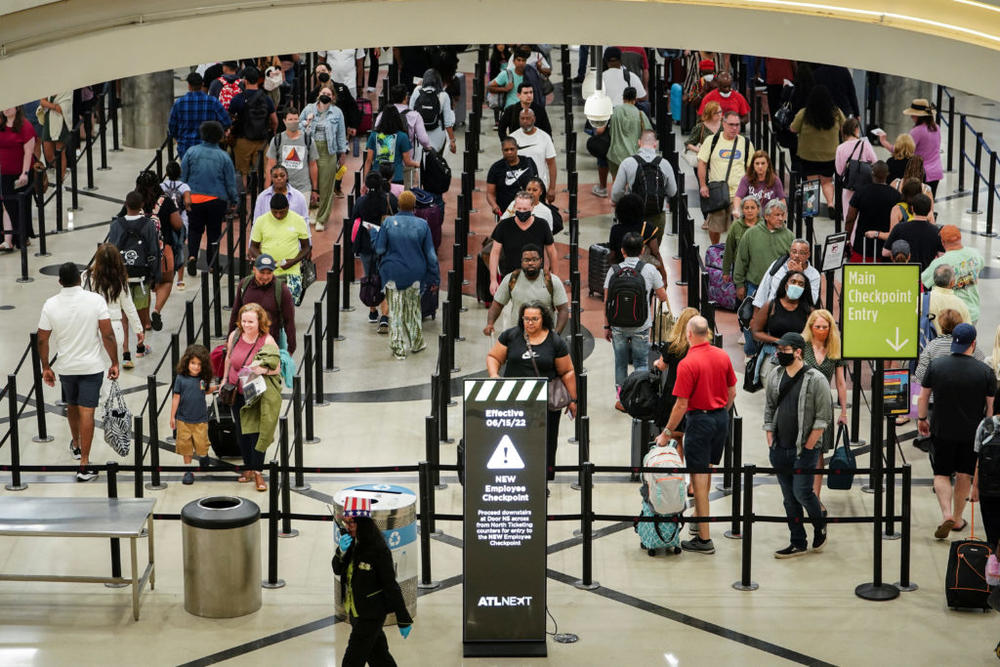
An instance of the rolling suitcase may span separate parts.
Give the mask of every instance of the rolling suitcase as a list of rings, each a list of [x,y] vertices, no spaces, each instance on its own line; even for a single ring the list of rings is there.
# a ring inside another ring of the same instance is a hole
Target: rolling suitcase
[[[373,106],[371,101],[364,97],[357,99],[357,105],[360,117],[360,121],[357,130],[358,134],[366,134],[371,131],[373,124]]]
[[[209,417],[208,432],[211,448],[216,457],[223,458],[241,457],[236,426],[229,406],[220,406],[217,399],[215,400]]]
[[[611,253],[610,249],[606,243],[590,245],[589,252],[588,285],[588,295],[592,297],[596,297],[603,300],[604,286],[608,271],[611,265]]]
[[[722,259],[725,248],[724,243],[710,245],[706,251],[705,264],[709,279],[709,300],[715,301],[718,307],[726,310],[735,311],[738,304],[735,285],[731,280],[727,282],[723,282]]]
[[[427,288],[423,288],[420,295],[421,315],[423,320],[430,319],[435,319],[439,304],[439,291]]]
[[[442,240],[443,212],[442,208],[434,203],[433,196],[427,191],[417,188],[413,188],[412,191],[416,198],[416,207],[413,214],[425,220],[430,228],[435,249],[439,248]]]
[[[681,523],[677,521],[654,522],[648,521],[634,521],[635,532],[639,535],[641,548],[646,549],[649,556],[655,556],[658,549],[667,549],[678,555],[681,551]],[[640,517],[660,516],[679,519],[679,515],[657,515],[649,503],[643,500]]]
[[[947,607],[955,609],[980,609],[987,611],[990,607],[988,603],[990,587],[986,579],[987,562],[992,552],[987,543],[975,538],[975,504],[969,504],[972,509],[970,538],[953,540],[951,545],[945,580]]]
[[[492,246],[492,240],[488,236],[483,242],[482,248],[476,256],[476,293],[477,301],[481,302],[488,307],[493,303],[493,297],[490,291],[490,283],[491,279],[488,262],[489,250]]]

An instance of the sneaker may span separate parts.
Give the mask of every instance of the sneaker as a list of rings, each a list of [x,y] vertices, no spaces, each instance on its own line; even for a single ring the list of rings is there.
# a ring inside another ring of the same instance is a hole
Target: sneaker
[[[427,346],[426,342],[422,342],[420,346],[415,348],[411,349],[411,353],[415,354],[421,352],[427,348]]]
[[[397,353],[393,353],[395,360],[400,361],[405,361],[406,359],[406,355],[404,354]]]
[[[190,470],[184,473],[182,480],[182,484],[187,485],[193,484],[194,480],[194,475]]]
[[[150,316],[151,324],[153,330],[158,331],[162,330],[163,326],[161,314],[157,311],[153,311]]]
[[[87,482],[96,479],[98,475],[96,471],[90,468],[81,468],[76,472],[75,478],[77,482]]]
[[[316,232],[321,232],[325,230],[325,225],[324,223],[316,222],[314,228]]]
[[[608,192],[606,188],[602,188],[598,185],[595,185],[592,189],[592,194],[598,197],[605,198],[608,196]]]
[[[715,553],[714,544],[711,539],[703,540],[699,537],[696,537],[691,540],[681,542],[681,546],[683,550],[709,555]]]
[[[376,324],[379,319],[379,315],[377,310],[370,310],[368,316],[368,320],[370,324]]]
[[[189,276],[194,277],[197,275],[197,257],[190,257],[187,262],[187,271]]]
[[[141,358],[151,353],[150,347],[143,344],[141,344],[136,346],[136,358]]]
[[[801,556],[807,553],[807,549],[790,545],[785,548],[777,551],[773,554],[776,559],[786,559]]]
[[[825,527],[823,529],[815,532],[812,544],[812,551],[817,552],[821,551],[825,545],[827,540],[827,531]]]
[[[334,197],[338,199],[346,198],[344,193],[341,189],[335,189],[334,193]]]
[[[122,367],[127,370],[130,370],[134,368],[134,363],[131,358],[131,352],[125,352],[122,356]]]
[[[379,318],[378,323],[377,332],[380,334],[389,334],[389,319],[387,315],[384,315]]]
[[[69,447],[72,455],[75,460],[81,460],[81,449],[75,445],[75,442],[71,440]]]
[[[178,281],[176,284],[176,289],[179,291],[185,291],[186,287],[186,285],[184,281]]]

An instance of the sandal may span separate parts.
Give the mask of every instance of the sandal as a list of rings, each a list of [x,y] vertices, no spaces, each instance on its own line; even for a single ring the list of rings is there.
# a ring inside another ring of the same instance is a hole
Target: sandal
[[[237,482],[242,483],[249,483],[254,481],[253,471],[245,471],[238,477]]]
[[[898,426],[902,426],[910,422],[910,417],[905,415],[901,415],[896,418],[895,423]]]
[[[965,530],[968,525],[967,521],[963,520],[963,522],[960,526],[958,525],[953,526],[951,529],[952,532],[960,532]]]
[[[256,485],[256,491],[261,492],[267,491],[267,485],[263,478],[262,474],[259,472],[254,472],[254,474]]]
[[[941,540],[946,539],[956,523],[952,519],[948,519],[938,526],[938,527],[934,533],[934,538]]]

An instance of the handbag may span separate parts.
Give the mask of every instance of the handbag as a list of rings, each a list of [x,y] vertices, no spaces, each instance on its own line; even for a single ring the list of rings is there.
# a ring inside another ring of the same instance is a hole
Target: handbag
[[[748,358],[746,362],[743,386],[744,391],[750,393],[754,393],[760,390],[763,386],[759,376],[755,379],[758,360],[762,348],[758,348],[752,356]]]
[[[847,424],[839,424],[834,454],[830,459],[828,465],[830,474],[827,475],[827,488],[835,490],[847,490],[851,488],[857,466],[855,456],[850,447],[850,438]]]
[[[746,296],[739,306],[736,311],[739,325],[742,330],[749,330],[753,315],[753,296]]]
[[[600,134],[594,134],[588,138],[586,145],[587,151],[594,157],[602,159],[606,159],[610,149],[611,141],[611,134],[610,127]]]
[[[865,139],[858,139],[855,147],[852,151],[841,175],[844,189],[856,191],[872,182],[872,164],[861,160],[861,151]]]
[[[370,308],[374,308],[381,304],[384,299],[384,295],[380,276],[377,271],[369,271],[360,281],[359,298],[362,303]]]
[[[705,214],[723,210],[729,207],[731,203],[729,188],[729,178],[736,153],[736,149],[740,136],[735,137],[732,150],[731,150],[725,177],[722,181],[709,181],[707,184],[709,191],[708,197],[701,197],[701,210]],[[718,132],[713,137],[708,161],[706,165],[706,173],[709,173],[711,159],[722,132]]]
[[[773,127],[776,132],[780,132],[788,130],[793,119],[793,115],[790,101],[785,101],[773,115]]]
[[[551,411],[560,411],[569,406],[572,400],[564,383],[559,378],[548,380],[547,387],[547,408]],[[537,377],[542,377],[539,372],[531,344],[526,333],[525,333],[525,341]]]
[[[218,399],[223,405],[232,406],[236,403],[237,389],[237,385],[229,382],[227,377],[227,380],[219,390]],[[260,335],[247,354],[240,366],[242,368],[253,353]],[[223,369],[227,371],[228,369]]]
[[[120,456],[128,455],[133,437],[132,424],[132,414],[125,403],[123,395],[116,381],[112,381],[109,393],[104,405],[103,424],[105,442]]]
[[[317,271],[315,263],[309,258],[307,257],[301,260],[300,265],[302,284],[302,289],[298,306],[304,297],[305,293],[309,286],[315,283],[317,279]]]

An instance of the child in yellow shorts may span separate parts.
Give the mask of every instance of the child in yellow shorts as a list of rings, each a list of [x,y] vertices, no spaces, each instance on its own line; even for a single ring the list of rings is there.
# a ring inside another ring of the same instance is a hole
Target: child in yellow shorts
[[[194,453],[198,454],[200,467],[204,469],[208,467],[209,440],[208,435],[208,412],[204,395],[214,392],[218,387],[211,384],[212,369],[209,351],[203,345],[191,345],[185,351],[176,369],[170,419],[170,428],[176,430],[175,451],[183,457],[185,464],[191,464]],[[193,471],[188,471],[183,476],[182,483],[187,485],[194,483]]]

